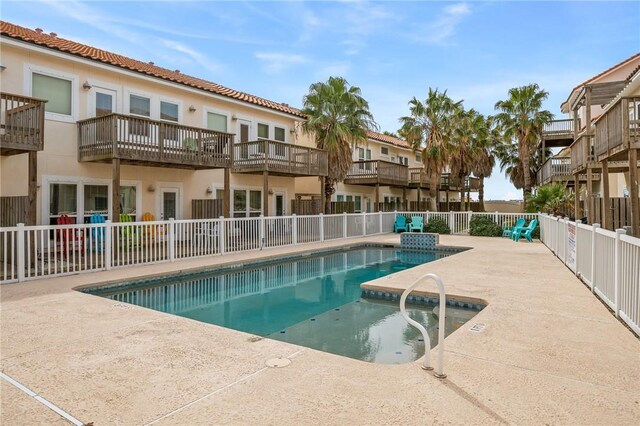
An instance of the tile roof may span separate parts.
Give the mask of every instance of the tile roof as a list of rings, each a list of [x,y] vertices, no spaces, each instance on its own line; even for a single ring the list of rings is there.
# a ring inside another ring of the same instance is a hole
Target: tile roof
[[[637,58],[640,58],[640,52],[639,52],[616,64],[596,75],[587,80],[573,88],[577,89],[594,81],[606,74],[616,69]]]
[[[292,115],[301,118],[306,118],[300,110],[283,103],[279,103],[225,87],[221,85],[181,73],[177,70],[171,70],[114,53],[76,42],[58,37],[55,33],[47,34],[39,29],[33,30],[0,20],[0,35],[25,42],[114,66],[157,78],[195,88],[201,90]]]
[[[369,138],[377,141],[386,143],[390,144],[407,149],[411,149],[409,143],[401,139],[395,137],[372,131],[368,131],[368,136]]]

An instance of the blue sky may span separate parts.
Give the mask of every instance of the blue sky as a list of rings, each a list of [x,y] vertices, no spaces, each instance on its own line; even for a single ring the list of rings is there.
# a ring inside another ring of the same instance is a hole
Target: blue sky
[[[346,2],[257,2],[103,2],[3,1],[1,19],[32,28],[39,27],[64,37],[174,69],[273,100],[299,106],[311,83],[336,75],[344,76],[350,83],[361,87],[381,130],[396,131],[399,117],[407,113],[407,103],[413,96],[424,98],[429,87],[444,89],[456,100],[463,99],[465,106],[491,115],[495,101],[505,98],[510,87],[536,82],[551,94],[545,107],[559,116],[559,106],[574,86],[640,50],[640,2],[634,2]],[[521,194],[496,169],[486,185],[486,199],[520,198]]]

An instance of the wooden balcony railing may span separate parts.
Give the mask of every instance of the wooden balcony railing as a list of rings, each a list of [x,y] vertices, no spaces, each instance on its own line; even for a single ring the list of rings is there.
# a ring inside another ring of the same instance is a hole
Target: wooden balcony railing
[[[428,187],[430,180],[428,175],[425,169],[421,167],[417,168],[408,168],[409,184],[411,185],[423,187]]]
[[[445,190],[462,190],[462,178],[457,175],[443,174],[440,179],[440,189]],[[466,177],[464,181],[464,190],[478,191],[480,184],[480,179],[475,177]]]
[[[212,168],[226,168],[231,166],[231,147],[233,143],[233,134],[218,132],[211,130],[152,120],[119,114],[110,114],[104,116],[78,121],[79,138],[78,143],[79,160],[103,162],[118,158],[129,164],[201,169]]]
[[[608,158],[630,147],[640,147],[640,97],[635,98],[622,98],[610,109],[600,117],[596,122],[594,150],[595,155],[598,160]]]
[[[354,161],[344,181],[345,184],[364,185],[400,186],[400,187],[407,186],[408,182],[408,167],[404,165],[396,163],[380,160],[361,160],[363,161]]]
[[[326,151],[318,149],[270,140],[259,140],[234,144],[233,163],[232,172],[237,173],[261,173],[266,171],[273,175],[290,176],[326,176],[328,172],[328,159]]]
[[[594,148],[593,143],[594,137],[582,133],[578,138],[570,147],[571,153],[571,173],[574,174],[586,170],[588,164],[594,161]]]
[[[559,120],[553,120],[543,126],[543,136],[558,135],[563,135],[572,136],[574,132],[574,119],[561,119]]]
[[[547,159],[541,168],[538,173],[538,183],[543,185],[553,181],[570,179],[572,170],[571,163],[571,157],[552,157]]]
[[[45,107],[46,101],[22,96],[5,93],[0,93],[0,150],[3,155],[10,155],[22,153],[30,151],[38,151],[43,150],[44,144],[44,129]]]

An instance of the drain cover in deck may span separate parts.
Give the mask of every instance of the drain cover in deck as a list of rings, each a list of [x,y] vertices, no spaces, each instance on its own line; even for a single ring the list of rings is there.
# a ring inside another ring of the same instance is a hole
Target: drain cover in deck
[[[288,359],[286,358],[273,358],[266,361],[266,366],[272,368],[280,368],[288,366],[292,362]]]

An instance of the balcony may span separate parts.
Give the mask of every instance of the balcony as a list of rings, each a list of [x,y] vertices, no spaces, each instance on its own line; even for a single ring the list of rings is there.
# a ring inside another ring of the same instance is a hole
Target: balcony
[[[233,143],[233,135],[216,131],[118,114],[111,114],[78,122],[79,137],[78,144],[79,161],[100,162],[109,162],[114,159],[120,159],[123,164],[194,169],[227,168],[231,166],[231,147]]]
[[[539,185],[543,185],[552,182],[565,182],[572,179],[571,157],[554,157],[547,159],[539,171],[537,175]]]
[[[31,151],[39,151],[43,150],[44,144],[44,128],[45,106],[46,101],[22,96],[5,93],[0,93],[0,155],[13,155],[25,153]]]
[[[562,119],[560,120],[554,120],[544,125],[543,128],[542,137],[544,145],[548,148],[553,147],[562,147],[569,146],[573,141],[575,128],[573,119]]]
[[[344,181],[344,184],[376,186],[374,185],[403,187],[407,186],[409,177],[408,174],[408,167],[404,165],[396,163],[380,160],[362,160],[353,162],[353,163]]]
[[[440,189],[448,191],[458,191],[462,189],[462,179],[460,176],[447,174],[443,174],[440,179]],[[466,177],[464,183],[464,189],[466,190],[477,191],[479,188],[480,182],[479,178],[471,177]]]
[[[301,176],[326,176],[328,172],[328,163],[326,151],[318,149],[270,140],[260,140],[233,144],[233,161],[232,172],[237,173],[259,174],[267,172],[271,175],[292,177]]]
[[[605,159],[616,160],[622,160],[626,159],[624,152],[631,148],[640,148],[640,97],[634,98],[622,98],[596,121],[596,125],[594,148],[594,154],[599,162]]]
[[[408,174],[409,178],[408,185],[409,187],[425,189],[428,189],[430,185],[429,182],[429,177],[424,168],[408,168]]]

